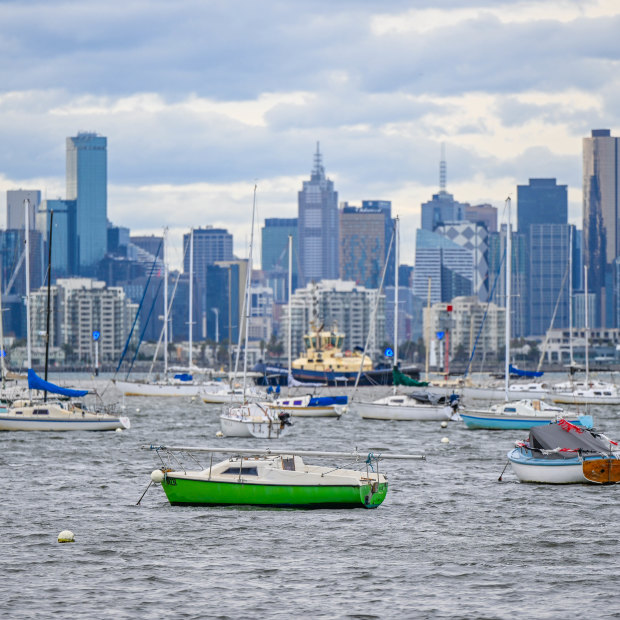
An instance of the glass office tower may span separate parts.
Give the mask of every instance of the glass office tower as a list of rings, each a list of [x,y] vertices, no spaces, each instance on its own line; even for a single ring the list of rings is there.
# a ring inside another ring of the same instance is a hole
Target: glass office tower
[[[107,138],[91,133],[78,133],[77,137],[68,137],[66,143],[66,200],[76,200],[77,261],[79,273],[83,275],[93,275],[98,262],[103,258],[107,250]]]

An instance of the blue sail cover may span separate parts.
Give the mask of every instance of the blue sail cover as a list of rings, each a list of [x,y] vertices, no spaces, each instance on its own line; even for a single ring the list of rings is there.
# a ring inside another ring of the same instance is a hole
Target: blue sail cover
[[[539,377],[543,376],[544,372],[531,371],[521,370],[509,364],[509,370],[510,374],[513,374],[517,376],[528,377]]]
[[[69,397],[82,397],[88,394],[88,390],[78,390],[61,387],[41,379],[32,369],[28,369],[28,385],[29,389],[32,389],[44,391]]]

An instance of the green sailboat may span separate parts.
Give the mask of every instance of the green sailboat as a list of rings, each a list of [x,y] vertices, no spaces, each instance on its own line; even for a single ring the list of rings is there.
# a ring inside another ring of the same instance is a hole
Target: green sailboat
[[[304,508],[376,508],[384,501],[388,488],[387,476],[379,471],[379,461],[386,459],[425,459],[424,455],[374,454],[288,450],[265,450],[206,448],[148,446],[160,456],[163,466],[151,473],[151,482],[160,483],[171,505],[239,505]],[[304,462],[303,457],[352,458],[362,467],[358,470],[311,465]],[[190,455],[195,464],[199,453],[210,454],[210,464],[191,470],[180,467],[182,454]],[[214,453],[231,453],[224,461],[213,464]],[[169,467],[174,462],[176,469]]]

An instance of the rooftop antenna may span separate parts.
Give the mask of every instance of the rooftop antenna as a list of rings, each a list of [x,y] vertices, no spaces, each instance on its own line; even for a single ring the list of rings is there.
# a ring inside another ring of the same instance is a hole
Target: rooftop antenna
[[[445,143],[441,142],[441,154],[439,178],[440,182],[440,192],[446,192],[446,182],[447,170],[445,148]]]

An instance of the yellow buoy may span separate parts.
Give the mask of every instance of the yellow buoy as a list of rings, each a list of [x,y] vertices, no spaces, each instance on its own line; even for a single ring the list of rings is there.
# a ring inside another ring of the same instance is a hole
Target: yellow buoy
[[[58,538],[58,542],[61,543],[75,542],[74,535],[72,531],[68,530],[64,530],[59,533]]]

